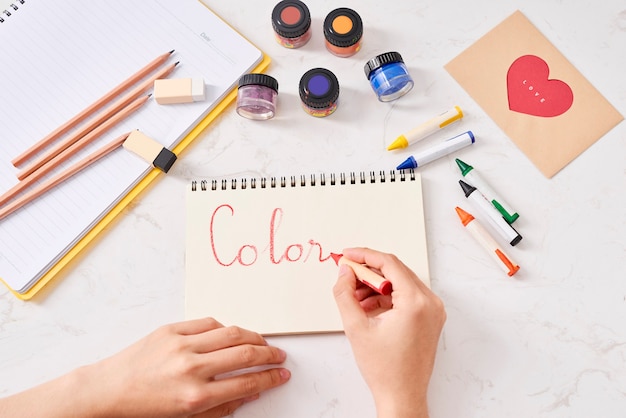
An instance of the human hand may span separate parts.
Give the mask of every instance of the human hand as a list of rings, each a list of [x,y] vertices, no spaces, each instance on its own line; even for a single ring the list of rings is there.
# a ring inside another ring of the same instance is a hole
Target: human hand
[[[340,267],[338,280],[334,288],[334,294],[342,319],[346,336],[350,342],[358,366],[374,398],[379,418],[390,417],[427,417],[427,389],[432,372],[439,338],[446,316],[443,303],[411,270],[393,255],[365,248],[352,248],[343,250],[343,256],[353,261],[364,264],[380,272],[394,286],[391,295],[384,296],[376,293],[356,279],[353,270],[345,264]]]
[[[121,352],[96,364],[83,368],[88,378],[93,379],[97,388],[96,395],[103,416],[130,417],[222,417],[230,414],[245,402],[257,399],[262,391],[285,383],[290,377],[290,372],[282,368],[273,368],[216,379],[217,376],[250,367],[281,364],[286,356],[282,350],[269,346],[261,335],[236,327],[225,327],[214,319],[206,318],[171,324],[160,328]]]

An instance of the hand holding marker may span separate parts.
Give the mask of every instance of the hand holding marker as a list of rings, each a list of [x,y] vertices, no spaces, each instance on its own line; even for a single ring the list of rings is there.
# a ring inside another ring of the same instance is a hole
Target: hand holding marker
[[[392,283],[388,280],[373,271],[365,265],[350,260],[343,256],[343,254],[331,253],[332,258],[338,266],[345,264],[352,268],[358,280],[365,284],[379,293],[383,295],[389,295],[392,291]]]

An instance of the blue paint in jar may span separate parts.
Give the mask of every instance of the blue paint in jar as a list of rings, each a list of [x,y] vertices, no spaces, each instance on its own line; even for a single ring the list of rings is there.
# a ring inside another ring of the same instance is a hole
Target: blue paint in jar
[[[365,65],[364,70],[372,88],[381,102],[387,102],[395,100],[403,96],[413,88],[414,83],[403,60],[401,55],[397,52],[389,52],[379,55],[368,61]]]

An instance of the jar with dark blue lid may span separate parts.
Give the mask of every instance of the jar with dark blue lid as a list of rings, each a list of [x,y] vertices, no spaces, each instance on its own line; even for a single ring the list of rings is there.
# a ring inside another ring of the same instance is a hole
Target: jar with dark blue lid
[[[322,68],[313,68],[305,73],[302,77],[299,84],[299,92],[304,110],[312,116],[321,117],[327,116],[333,113],[337,109],[339,94],[339,84],[336,76],[329,70]]]

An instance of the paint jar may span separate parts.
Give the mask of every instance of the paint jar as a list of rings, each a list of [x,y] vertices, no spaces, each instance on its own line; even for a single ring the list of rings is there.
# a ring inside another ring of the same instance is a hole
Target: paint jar
[[[309,114],[316,117],[324,117],[333,113],[336,109],[338,104],[339,90],[339,84],[335,75],[329,70],[322,68],[315,68],[306,72],[302,77],[299,84],[299,92],[303,108]]]
[[[310,40],[312,32],[311,29],[311,17],[308,7],[302,2],[298,0],[283,0],[274,7],[272,14],[272,24],[277,42],[287,48],[298,48],[304,45]]]
[[[255,120],[266,120],[271,119],[275,115],[278,92],[278,84],[277,80],[267,74],[251,73],[243,75],[239,80],[236,111],[241,116]]]
[[[363,24],[361,18],[358,13],[351,9],[347,8],[338,8],[329,13],[326,17],[323,26],[326,48],[335,55],[341,57],[348,57],[353,55],[360,50],[363,31]]]
[[[369,81],[372,88],[381,102],[385,102],[392,101],[399,98],[409,92],[413,87],[414,83],[401,56],[398,52],[388,52],[379,55],[367,62],[364,68],[365,74]]]

